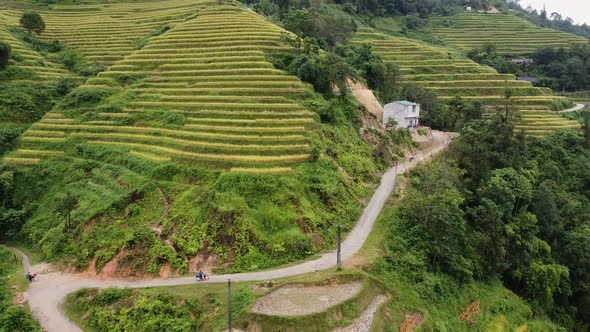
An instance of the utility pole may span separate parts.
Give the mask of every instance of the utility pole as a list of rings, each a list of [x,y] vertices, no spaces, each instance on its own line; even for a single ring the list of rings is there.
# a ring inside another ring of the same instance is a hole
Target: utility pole
[[[228,331],[231,332],[232,332],[232,321],[231,302],[231,279],[228,279],[228,309],[227,307],[228,313]]]
[[[337,243],[338,241],[337,248],[337,270],[341,270],[342,269],[341,250],[341,226],[339,225],[337,225]]]

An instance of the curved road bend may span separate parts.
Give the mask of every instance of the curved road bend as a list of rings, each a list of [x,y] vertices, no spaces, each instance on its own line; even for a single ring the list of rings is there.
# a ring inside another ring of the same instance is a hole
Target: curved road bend
[[[44,329],[50,332],[81,332],[80,328],[67,318],[62,309],[62,305],[67,294],[71,293],[83,288],[127,287],[132,288],[157,287],[195,284],[195,277],[179,277],[175,278],[133,281],[117,280],[101,280],[96,277],[91,277],[55,272],[41,275],[39,281],[32,283],[28,291],[28,301],[34,315],[40,322]],[[373,228],[374,224],[386,201],[394,190],[396,176],[413,167],[418,162],[424,160],[446,148],[450,141],[449,135],[442,135],[436,141],[436,145],[429,151],[416,153],[412,162],[406,161],[388,170],[382,177],[381,183],[354,227],[342,244],[342,259],[345,260],[354,256],[361,248]],[[292,266],[265,271],[222,275],[211,275],[209,282],[226,282],[230,277],[232,281],[257,281],[281,278],[309,273],[335,267],[336,263],[336,251],[323,254],[317,259]],[[26,266],[30,266],[29,260],[22,251],[17,250],[23,257]]]

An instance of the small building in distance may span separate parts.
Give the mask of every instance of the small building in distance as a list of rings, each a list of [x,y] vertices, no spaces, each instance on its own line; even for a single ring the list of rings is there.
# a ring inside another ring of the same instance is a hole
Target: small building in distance
[[[527,58],[512,58],[510,61],[515,64],[520,64],[518,65],[525,64],[533,63],[533,59]]]
[[[383,127],[390,127],[390,119],[395,120],[395,127],[399,129],[404,128],[414,128],[419,126],[420,105],[412,102],[406,101],[395,101],[384,106],[383,115]]]

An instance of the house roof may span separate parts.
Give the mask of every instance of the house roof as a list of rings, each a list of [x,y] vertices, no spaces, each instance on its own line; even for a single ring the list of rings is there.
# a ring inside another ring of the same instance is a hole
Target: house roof
[[[408,101],[404,100],[402,101],[398,101],[394,102],[397,103],[407,106],[413,106],[418,104]]]

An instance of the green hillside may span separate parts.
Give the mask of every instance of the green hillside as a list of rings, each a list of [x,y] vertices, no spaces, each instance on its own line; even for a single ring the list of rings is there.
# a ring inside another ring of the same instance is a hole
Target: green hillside
[[[534,87],[528,82],[517,81],[514,75],[508,74],[500,74],[492,68],[480,65],[453,50],[429,45],[419,41],[398,37],[393,37],[378,33],[371,29],[363,28],[357,32],[354,42],[358,44],[367,43],[372,44],[375,51],[383,57],[386,62],[392,62],[400,68],[401,81],[420,84],[435,93],[440,101],[449,101],[456,96],[460,96],[466,100],[473,101],[478,100],[490,107],[503,107],[505,103],[505,92],[507,88],[514,94],[511,103],[513,108],[521,112],[522,118],[517,127],[532,135],[542,135],[552,130],[564,128],[579,128],[577,122],[564,119],[549,109],[551,103],[564,97],[553,96],[550,92]]]
[[[513,15],[513,14],[463,12],[449,17],[436,16],[429,19],[428,29],[435,36],[450,45],[466,52],[479,47],[487,43],[492,43],[496,45],[500,54],[509,55],[518,55],[529,54],[542,47],[567,47],[574,43],[589,43],[586,38],[555,30],[537,26],[527,20]]]
[[[273,67],[266,56],[279,51],[291,54],[295,49],[283,40],[291,34],[237,2],[212,3],[204,1],[160,1],[39,7],[48,27],[39,37],[47,41],[57,37],[71,50],[81,50],[85,63],[102,62],[108,68],[57,100],[49,112],[23,134],[16,148],[3,156],[0,216],[11,223],[0,223],[6,233],[41,252],[45,259],[81,269],[102,270],[107,263],[118,264],[117,273],[137,275],[157,274],[164,265],[179,273],[195,270],[197,262],[210,262],[232,271],[256,270],[305,258],[334,244],[336,223],[349,230],[360,214],[363,202],[372,190],[380,172],[403,153],[396,133],[374,132],[367,134],[370,145],[359,136],[362,111],[352,97],[321,96],[308,84]],[[0,2],[10,8],[2,11],[13,19],[6,26],[12,28],[22,10]],[[26,8],[35,8],[32,3],[22,1]]]

